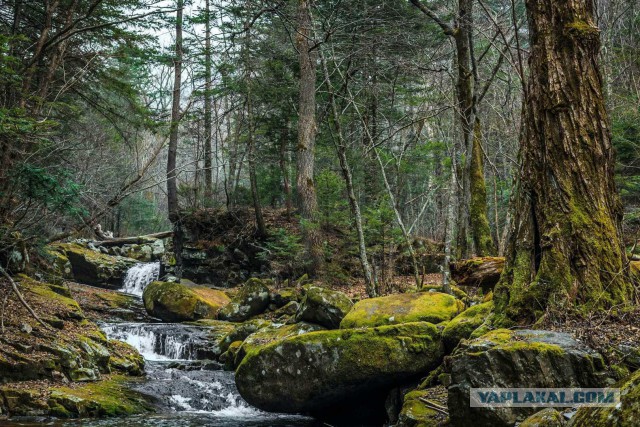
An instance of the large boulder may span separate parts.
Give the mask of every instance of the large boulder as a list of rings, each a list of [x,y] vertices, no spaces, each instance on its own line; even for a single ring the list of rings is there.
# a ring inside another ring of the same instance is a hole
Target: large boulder
[[[451,374],[448,401],[452,426],[465,426],[470,424],[489,427],[512,426],[535,412],[536,408],[470,408],[470,388],[532,388],[602,387],[610,382],[602,356],[573,338],[570,334],[549,331],[521,330],[516,331],[501,329],[489,333],[471,341],[463,341],[458,347],[447,363]]]
[[[70,264],[74,279],[78,282],[100,287],[104,287],[110,289],[120,289],[122,286],[123,279],[128,269],[138,262],[134,259],[118,256],[111,256],[89,248],[78,243],[65,243],[56,245],[55,248],[64,252]]]
[[[180,283],[155,281],[146,287],[143,294],[143,299],[146,310],[150,315],[167,322],[195,321],[201,319],[215,319],[218,311],[230,301],[229,297],[222,291],[203,287],[190,287]]]
[[[263,313],[269,305],[270,299],[270,290],[262,280],[256,278],[252,278],[247,281],[235,297],[225,306],[219,311],[219,319],[234,322],[242,322],[247,320],[253,316]]]
[[[640,425],[640,370],[613,386],[620,389],[620,403],[614,406],[600,407],[581,407],[568,423],[568,427],[634,427]]]
[[[319,324],[329,329],[337,329],[345,315],[353,308],[353,302],[344,293],[312,285],[305,285],[303,288],[304,297],[296,314],[296,320]]]
[[[547,408],[543,410],[532,415],[523,421],[518,427],[563,427],[566,423],[564,418],[560,412],[553,408]]]
[[[398,416],[398,421],[395,427],[435,427],[445,424],[447,417],[443,413],[426,404],[425,400],[433,401],[435,394],[439,401],[446,400],[446,389],[442,387],[432,389],[416,390],[408,392],[404,397],[402,408]]]
[[[464,304],[451,295],[434,292],[421,292],[390,295],[383,297],[366,299],[357,303],[349,313],[345,316],[340,325],[341,328],[349,328],[370,327],[423,321],[436,324],[448,321],[464,310]]]
[[[252,405],[268,411],[294,413],[309,413],[324,419],[340,418],[344,421],[354,417],[362,422],[370,418],[376,421],[383,421],[385,417],[384,402],[389,390],[426,373],[440,362],[443,353],[438,331],[434,325],[423,322],[366,329],[322,331],[307,333],[275,342],[248,352],[236,370],[236,383],[241,395]]]
[[[444,346],[447,352],[451,352],[458,344],[462,339],[466,339],[470,337],[474,331],[482,325],[493,309],[493,301],[480,304],[471,307],[463,312],[447,323],[442,333]]]

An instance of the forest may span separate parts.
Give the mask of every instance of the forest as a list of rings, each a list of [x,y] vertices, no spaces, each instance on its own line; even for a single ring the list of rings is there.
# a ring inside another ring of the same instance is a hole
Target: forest
[[[0,0],[0,425],[111,426],[469,426],[527,427],[637,426],[640,414],[640,1],[630,0]]]

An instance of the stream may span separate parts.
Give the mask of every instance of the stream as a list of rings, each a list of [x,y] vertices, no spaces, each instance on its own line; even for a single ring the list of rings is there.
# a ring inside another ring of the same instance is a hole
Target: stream
[[[184,427],[207,426],[234,427],[249,426],[316,426],[323,425],[308,417],[263,412],[251,406],[242,399],[236,388],[233,372],[224,371],[220,363],[210,360],[213,354],[213,343],[207,339],[209,329],[205,327],[177,324],[155,323],[108,323],[100,325],[108,338],[124,341],[136,348],[145,359],[146,381],[132,384],[131,388],[155,398],[160,409],[158,413],[131,417],[94,420],[12,420],[11,426],[37,426],[142,427]],[[130,269],[125,278],[122,292],[140,297],[146,285],[158,279],[159,263],[137,264]]]

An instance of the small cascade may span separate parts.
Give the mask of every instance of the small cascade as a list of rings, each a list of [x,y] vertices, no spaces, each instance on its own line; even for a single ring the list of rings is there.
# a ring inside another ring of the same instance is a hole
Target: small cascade
[[[177,324],[128,323],[104,324],[102,328],[108,338],[125,342],[136,348],[145,359],[150,361],[165,360],[202,360],[215,358],[217,351],[214,343],[208,339],[208,328]]]
[[[160,272],[160,262],[155,262],[153,263],[140,263],[135,265],[128,270],[124,279],[123,287],[119,290],[122,292],[139,296],[143,294],[145,287],[153,281],[158,280]]]

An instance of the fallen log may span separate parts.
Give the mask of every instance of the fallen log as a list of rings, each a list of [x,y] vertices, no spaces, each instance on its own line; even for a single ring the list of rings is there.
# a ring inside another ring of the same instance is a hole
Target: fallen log
[[[173,231],[164,231],[166,232],[161,232],[147,235],[130,237],[118,238],[110,238],[105,240],[93,241],[92,243],[97,246],[109,247],[120,246],[128,244],[143,244],[152,243],[158,239],[162,239],[170,237],[173,235]]]
[[[473,258],[456,262],[450,264],[451,276],[458,286],[468,286],[481,287],[485,293],[493,289],[499,280],[505,265],[505,258],[499,257],[482,257],[478,258]]]

